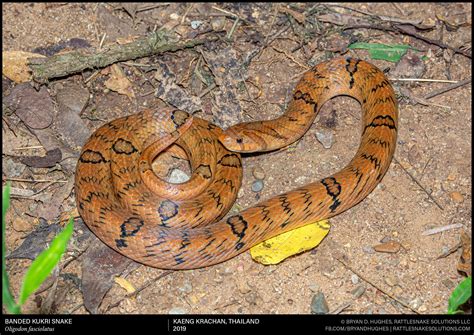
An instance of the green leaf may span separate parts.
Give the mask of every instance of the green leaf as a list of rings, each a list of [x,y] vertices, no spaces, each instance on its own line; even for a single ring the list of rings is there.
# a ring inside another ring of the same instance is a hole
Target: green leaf
[[[5,256],[5,229],[6,223],[5,221],[6,213],[9,207],[10,197],[10,182],[8,182],[3,190],[2,199],[2,262],[2,294],[3,302],[10,313],[17,314],[21,313],[20,308],[15,302],[10,288],[9,282],[8,275],[6,271]]]
[[[69,240],[73,231],[73,220],[71,216],[68,224],[54,239],[51,243],[50,247],[39,254],[37,258],[33,261],[24,278],[19,300],[19,304],[22,305],[32,293],[38,289],[43,282],[49,275],[61,258],[66,249]]]
[[[459,312],[458,310],[460,306],[464,304],[470,298],[472,293],[471,281],[471,276],[468,276],[456,287],[452,293],[448,303],[448,314],[455,314]]]
[[[364,49],[368,51],[372,59],[386,60],[392,62],[398,62],[401,57],[405,55],[408,49],[415,49],[408,45],[390,45],[374,43],[367,43],[359,42],[351,44],[348,48],[351,49]]]

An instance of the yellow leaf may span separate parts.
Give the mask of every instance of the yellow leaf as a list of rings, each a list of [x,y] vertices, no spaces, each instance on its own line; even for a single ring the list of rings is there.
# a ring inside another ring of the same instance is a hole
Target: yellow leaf
[[[127,291],[128,294],[134,293],[136,290],[132,284],[127,280],[124,278],[120,277],[116,277],[115,276],[114,281]]]
[[[120,94],[126,95],[132,100],[135,96],[132,86],[132,84],[125,75],[121,69],[117,64],[113,64],[110,68],[111,72],[110,78],[104,83],[107,88]]]
[[[277,264],[289,257],[311,249],[320,244],[320,243],[329,232],[330,226],[329,221],[323,220],[290,231],[274,237],[254,246],[250,250],[251,257],[256,261],[265,265],[272,265]]]
[[[31,69],[28,66],[28,62],[27,58],[44,58],[45,56],[38,54],[20,51],[3,51],[2,54],[2,74],[17,83],[21,83],[31,81],[32,77]]]

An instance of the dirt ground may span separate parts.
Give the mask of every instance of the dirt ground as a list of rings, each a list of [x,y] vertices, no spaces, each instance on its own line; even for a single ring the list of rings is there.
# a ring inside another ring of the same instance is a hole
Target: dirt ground
[[[225,126],[242,120],[267,119],[281,114],[295,84],[302,73],[314,64],[342,53],[370,61],[388,73],[399,99],[400,116],[397,149],[390,169],[376,189],[360,204],[330,220],[332,230],[316,249],[288,259],[278,265],[264,266],[253,261],[248,252],[221,264],[203,269],[171,272],[131,263],[107,279],[111,287],[95,305],[97,313],[116,314],[219,313],[310,314],[312,299],[319,292],[323,292],[330,313],[360,314],[445,314],[450,293],[465,276],[456,270],[463,249],[457,248],[462,230],[471,236],[471,128],[472,120],[470,83],[427,99],[428,94],[453,84],[442,80],[460,81],[471,78],[471,57],[452,49],[460,48],[471,54],[471,3],[334,4],[330,5],[296,4],[129,4],[3,3],[3,51],[17,50],[47,54],[57,46],[66,45],[65,51],[77,48],[78,44],[94,47],[147,33],[163,26],[187,38],[216,34],[221,41],[133,61],[152,65],[167,64],[178,86],[189,94],[200,97],[202,110],[195,115]],[[119,63],[133,86],[135,97],[131,99],[106,87],[109,71],[93,71],[54,80],[48,86],[47,95],[57,99],[60,91],[70,83],[80,84],[88,101],[79,109],[84,128],[76,123],[69,130],[76,136],[60,149],[72,164],[69,170],[61,162],[49,167],[26,166],[19,156],[44,156],[48,147],[16,111],[3,105],[3,180],[11,180],[15,189],[6,227],[6,247],[9,252],[17,249],[38,226],[41,218],[54,225],[74,211],[73,170],[80,147],[76,133],[84,132],[88,135],[106,121],[132,113],[139,107],[156,105],[158,98],[152,94],[160,84],[143,67]],[[237,203],[242,208],[329,175],[347,164],[358,147],[360,134],[360,105],[349,97],[339,97],[324,106],[314,125],[300,141],[290,149],[262,155],[244,155],[244,179]],[[76,216],[76,233],[58,272],[24,307],[24,313],[88,314],[83,297],[91,294],[84,285],[86,248],[100,245],[92,234],[87,235],[86,247],[80,239],[87,231]],[[414,48],[397,64],[371,58],[366,50],[346,50],[352,42],[406,44]],[[207,87],[202,83],[216,75],[210,68],[219,53],[235,59],[229,76],[235,75],[229,85],[216,80],[217,86],[200,96]],[[18,295],[22,278],[31,260],[10,257],[6,262],[14,293]],[[255,167],[264,172],[264,187],[258,194],[251,190]],[[351,25],[396,26],[401,23],[409,33],[371,28],[344,29]],[[376,252],[373,246],[390,241],[402,246],[396,253]],[[113,277],[124,278],[140,292],[130,295]],[[17,85],[2,77],[2,92],[5,100]],[[322,135],[334,135],[327,150],[316,137]],[[228,109],[238,114],[224,115],[219,107],[225,104],[238,106]],[[434,79],[430,81],[400,81],[402,77]],[[429,235],[423,233],[437,227],[451,228]],[[236,99],[226,100],[229,92],[236,93]],[[198,61],[204,81],[197,75]],[[414,35],[444,44],[424,41]],[[18,190],[34,192],[22,196]],[[65,43],[80,38],[80,43]]]

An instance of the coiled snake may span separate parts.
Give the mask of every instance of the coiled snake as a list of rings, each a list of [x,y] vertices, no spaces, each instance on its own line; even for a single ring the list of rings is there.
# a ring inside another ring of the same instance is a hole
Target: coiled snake
[[[112,121],[95,131],[83,148],[77,165],[75,187],[78,210],[87,225],[103,242],[124,255],[149,266],[170,269],[188,269],[208,266],[225,261],[243,252],[259,242],[279,234],[316,221],[334,216],[354,206],[367,196],[380,181],[389,167],[396,146],[398,114],[396,97],[390,83],[381,71],[365,61],[340,57],[317,65],[303,75],[296,87],[286,112],[277,119],[239,124],[224,130],[202,119],[194,118],[182,111],[170,108],[156,111],[148,110]],[[234,202],[242,179],[242,166],[239,152],[269,151],[289,145],[304,135],[313,122],[322,105],[337,94],[351,96],[360,102],[362,109],[362,133],[360,146],[352,161],[343,169],[331,176],[269,199],[228,218],[222,219]],[[177,145],[183,149],[188,157],[192,171],[191,180],[181,184],[173,184],[159,178],[152,170],[151,163],[165,149],[178,152]]]

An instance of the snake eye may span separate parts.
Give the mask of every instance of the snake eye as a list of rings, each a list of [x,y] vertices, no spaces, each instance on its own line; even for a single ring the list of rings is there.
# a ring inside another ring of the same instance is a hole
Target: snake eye
[[[243,143],[243,139],[241,138],[237,138],[236,141],[238,144],[242,144]]]

